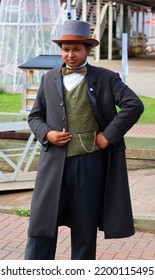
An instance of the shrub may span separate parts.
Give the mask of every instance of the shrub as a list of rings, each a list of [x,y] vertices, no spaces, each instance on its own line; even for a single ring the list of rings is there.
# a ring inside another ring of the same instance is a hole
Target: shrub
[[[6,92],[1,86],[0,89],[0,94],[6,94]]]

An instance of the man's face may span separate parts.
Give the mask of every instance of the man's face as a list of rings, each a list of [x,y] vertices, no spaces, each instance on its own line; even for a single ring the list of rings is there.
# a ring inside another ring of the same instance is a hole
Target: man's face
[[[91,46],[85,46],[84,44],[80,43],[63,43],[62,46],[62,51],[61,49],[62,57],[63,61],[69,66],[72,67],[76,67],[81,65],[85,62],[87,57],[91,51]]]

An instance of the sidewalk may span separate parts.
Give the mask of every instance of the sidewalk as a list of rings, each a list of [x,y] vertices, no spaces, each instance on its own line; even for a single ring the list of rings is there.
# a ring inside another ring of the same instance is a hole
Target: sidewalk
[[[143,231],[144,232],[136,231],[135,235],[129,238],[118,239],[114,240],[114,239],[105,240],[102,232],[98,232],[97,247],[97,259],[104,260],[155,260],[155,234]],[[4,214],[0,213],[0,260],[20,260],[24,259],[24,255],[28,223],[28,218],[24,217],[20,217],[16,215]],[[65,227],[60,227],[56,254],[56,259],[62,259],[60,260],[70,259],[70,240],[69,229]]]
[[[147,169],[133,170],[129,170],[129,181],[133,212],[136,231],[135,235],[129,238],[105,240],[102,232],[98,232],[97,249],[97,259],[106,260],[116,259],[135,260],[155,260],[155,168],[145,168]],[[33,191],[29,189],[29,191],[0,194],[0,260],[5,259],[24,259],[24,254],[29,217],[21,217],[11,213],[17,208],[26,209],[30,207],[30,203]],[[149,56],[148,58],[140,59],[133,59],[129,61],[129,71],[130,75],[127,78],[127,82],[132,88],[135,87],[137,93],[143,95],[155,97],[155,75],[155,56]],[[130,149],[134,148],[135,157],[140,150],[144,157],[148,152],[150,157],[154,160],[155,148],[155,125],[134,125],[126,135],[127,141]],[[69,229],[65,227],[60,227],[59,232],[56,259],[70,259],[70,240]],[[104,60],[100,62],[101,66],[111,69],[115,71],[121,72],[121,61],[108,61]],[[143,145],[138,139],[145,139],[145,148]],[[34,181],[29,181],[30,187],[34,188]]]
[[[143,137],[146,138],[144,137],[148,138],[147,137],[151,138],[155,138],[155,124],[149,124],[141,125],[135,124],[127,133],[126,135],[132,137],[130,136],[135,137]]]

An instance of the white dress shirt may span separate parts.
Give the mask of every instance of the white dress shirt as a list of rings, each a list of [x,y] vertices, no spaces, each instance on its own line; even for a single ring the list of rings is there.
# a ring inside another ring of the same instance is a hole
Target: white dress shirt
[[[71,73],[71,74],[63,76],[63,83],[65,87],[68,91],[70,91],[76,87],[81,81],[85,76],[83,74],[77,73]],[[80,67],[76,67],[73,69],[78,69],[86,65],[87,63],[87,59],[84,64],[80,65]],[[65,66],[69,68],[72,68],[67,65]]]

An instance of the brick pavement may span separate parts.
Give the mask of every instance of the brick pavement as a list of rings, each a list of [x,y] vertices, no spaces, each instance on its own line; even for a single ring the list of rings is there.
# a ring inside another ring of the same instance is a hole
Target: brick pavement
[[[113,239],[105,240],[102,232],[98,232],[97,247],[97,259],[100,260],[155,260],[155,234],[153,233],[136,231],[135,235],[129,238],[117,239]],[[0,260],[22,260],[24,257],[24,252],[25,248],[28,223],[29,217],[21,217],[17,215],[0,213]],[[70,240],[69,229],[66,227],[60,227],[58,238],[58,243],[56,255],[56,259],[66,260],[70,260]]]

